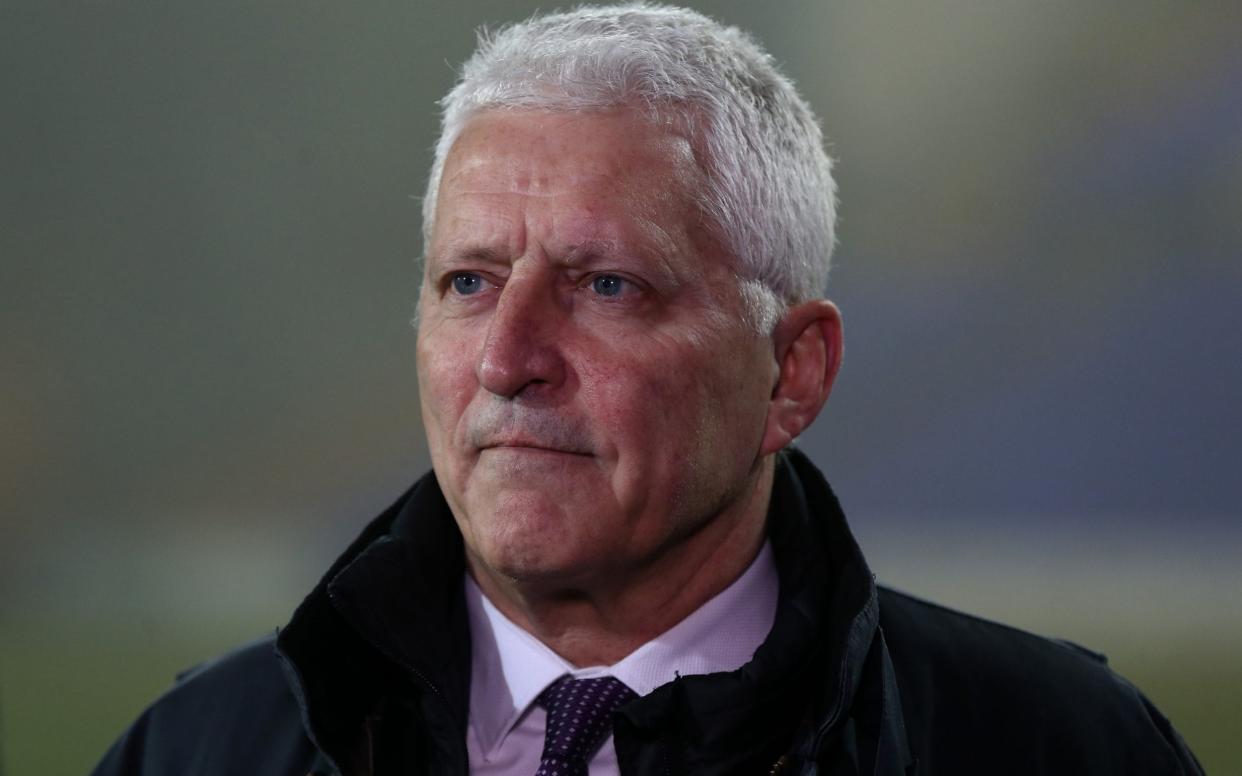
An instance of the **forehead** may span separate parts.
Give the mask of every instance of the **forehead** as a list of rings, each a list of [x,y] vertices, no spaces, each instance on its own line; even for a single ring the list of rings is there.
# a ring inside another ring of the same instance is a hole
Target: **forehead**
[[[582,113],[495,110],[482,112],[469,120],[447,155],[438,194],[433,242],[445,231],[460,235],[462,217],[472,222],[485,215],[503,215],[517,206],[530,213],[556,213],[558,232],[596,232],[583,237],[598,237],[625,221],[699,222],[694,194],[702,184],[702,174],[688,139],[668,126],[654,124],[641,114],[624,110]]]
[[[654,124],[641,114],[631,110],[619,109],[601,112],[569,112],[505,110],[484,111],[469,119],[447,156],[441,189],[481,183],[529,194],[549,196],[583,187],[616,185],[628,179],[660,174],[687,178],[686,183],[697,183],[698,170],[689,141],[669,126]]]

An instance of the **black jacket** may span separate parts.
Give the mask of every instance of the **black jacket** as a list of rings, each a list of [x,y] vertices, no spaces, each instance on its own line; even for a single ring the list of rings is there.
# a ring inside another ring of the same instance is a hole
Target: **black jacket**
[[[971,617],[876,586],[832,493],[816,468],[797,451],[779,455],[768,523],[781,583],[774,628],[751,662],[732,673],[682,677],[621,708],[615,722],[615,745],[623,774],[872,774],[879,776],[950,774],[1198,774],[1201,769],[1178,734],[1142,694],[1086,650]],[[96,770],[96,775],[348,774],[465,774],[470,655],[464,596],[462,542],[433,474],[428,475],[370,525],[334,565],[277,636],[241,648],[186,674],[121,737]]]

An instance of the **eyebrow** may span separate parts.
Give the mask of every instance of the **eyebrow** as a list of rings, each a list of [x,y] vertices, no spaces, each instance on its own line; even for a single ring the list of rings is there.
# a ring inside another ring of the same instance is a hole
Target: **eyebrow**
[[[581,264],[598,257],[605,257],[612,254],[624,254],[639,255],[638,251],[628,249],[616,240],[588,239],[570,246],[556,253],[555,263],[565,266],[573,266]],[[438,258],[450,262],[467,261],[487,263],[510,263],[512,258],[507,250],[485,245],[471,244],[467,240],[458,245],[450,245],[430,258],[434,261]]]
[[[589,238],[556,251],[552,260],[555,265],[568,268],[588,266],[595,260],[627,256],[646,264],[666,278],[671,279],[675,276],[667,256],[656,247],[642,249],[618,239]],[[447,245],[444,250],[428,257],[428,266],[441,266],[461,263],[503,265],[510,265],[515,259],[507,249],[472,242],[468,239],[462,239],[459,243]]]
[[[483,245],[472,245],[464,242],[459,245],[451,245],[429,257],[432,263],[439,264],[460,262],[465,261],[492,264],[509,264],[508,252],[503,250]]]
[[[629,250],[614,240],[606,240],[592,239],[570,246],[559,263],[569,266],[584,263],[592,258],[611,254],[628,253],[637,255],[637,251]]]

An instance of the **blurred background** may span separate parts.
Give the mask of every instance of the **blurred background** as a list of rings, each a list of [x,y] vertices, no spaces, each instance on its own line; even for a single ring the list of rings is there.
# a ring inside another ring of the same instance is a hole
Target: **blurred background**
[[[83,774],[177,671],[281,624],[352,535],[428,466],[418,412],[411,326],[423,185],[438,124],[434,105],[473,46],[475,26],[523,18],[537,8],[529,2],[51,2],[7,0],[0,5],[0,761],[4,774]],[[819,111],[837,161],[842,194],[841,244],[830,292],[847,317],[847,360],[828,410],[801,443],[829,475],[880,580],[954,606],[1092,646],[1152,695],[1213,773],[1242,772],[1235,736],[1242,721],[1242,161],[1242,4],[702,2],[695,7],[755,33]]]

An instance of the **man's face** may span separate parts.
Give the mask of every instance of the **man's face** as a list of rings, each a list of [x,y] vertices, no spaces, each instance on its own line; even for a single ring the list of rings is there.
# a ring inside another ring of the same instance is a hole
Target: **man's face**
[[[702,178],[686,138],[625,112],[579,114],[493,111],[474,117],[447,155],[421,296],[418,360],[422,412],[434,469],[465,540],[471,563],[506,579],[584,585],[600,580],[623,580],[700,535],[753,484],[776,367],[771,342],[748,327],[733,264],[710,239],[691,197]]]

